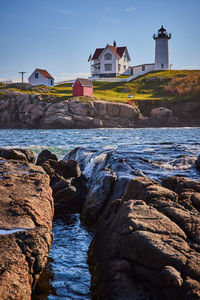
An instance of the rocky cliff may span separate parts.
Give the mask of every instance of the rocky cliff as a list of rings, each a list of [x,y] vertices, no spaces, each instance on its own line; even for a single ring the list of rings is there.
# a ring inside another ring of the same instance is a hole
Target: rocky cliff
[[[66,100],[61,102],[51,101],[51,97],[48,101],[44,101],[40,95],[34,94],[31,95],[19,93],[7,93],[0,101],[0,127],[3,128],[90,128],[113,127],[135,127],[138,121],[143,119],[137,107],[126,104],[101,101],[93,101],[76,99],[72,100]]]
[[[38,94],[34,94],[30,95],[22,93],[8,93],[4,96],[1,95],[0,104],[0,128],[56,128],[60,129],[69,128],[101,128],[124,127],[128,128],[141,127],[157,127],[161,126],[168,127],[183,125],[179,121],[178,117],[174,114],[172,110],[165,107],[155,106],[148,112],[141,107],[148,116],[146,117],[140,113],[140,111],[136,105],[113,102],[92,100],[90,99],[82,99],[76,98],[72,100],[57,101],[49,96],[45,98]],[[149,106],[151,108],[151,102]]]

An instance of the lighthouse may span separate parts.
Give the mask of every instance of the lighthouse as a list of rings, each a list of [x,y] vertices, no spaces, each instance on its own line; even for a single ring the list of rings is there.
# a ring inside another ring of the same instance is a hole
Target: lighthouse
[[[153,37],[155,41],[155,70],[165,70],[169,69],[169,41],[171,38],[171,34],[168,34],[165,28],[164,29],[163,26],[158,30],[158,34],[154,34]]]

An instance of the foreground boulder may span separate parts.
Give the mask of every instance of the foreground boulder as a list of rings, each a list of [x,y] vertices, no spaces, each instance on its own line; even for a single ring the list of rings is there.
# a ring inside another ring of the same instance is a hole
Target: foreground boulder
[[[0,212],[0,263],[0,299],[26,300],[31,299],[32,290],[33,290],[42,270],[45,266],[52,241],[52,222],[54,210],[52,192],[49,183],[49,177],[40,166],[36,166],[25,161],[15,160],[6,160],[1,157],[1,162],[0,167],[1,171],[0,190]]]
[[[139,177],[130,180],[123,196],[119,199],[108,202],[103,209],[99,218],[95,235],[89,249],[88,260],[92,277],[91,283],[92,299],[136,299],[175,300],[180,299],[187,300],[200,298],[200,249],[199,245],[200,223],[198,197],[200,183],[190,180],[178,177],[169,178],[164,181],[162,186],[156,182],[144,177]]]

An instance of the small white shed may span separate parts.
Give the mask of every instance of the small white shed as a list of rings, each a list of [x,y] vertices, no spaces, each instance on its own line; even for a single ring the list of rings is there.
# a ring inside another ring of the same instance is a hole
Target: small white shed
[[[28,79],[28,82],[32,85],[36,85],[34,86],[40,85],[44,85],[49,87],[53,87],[54,85],[54,79],[46,70],[40,69],[37,68],[30,76]]]

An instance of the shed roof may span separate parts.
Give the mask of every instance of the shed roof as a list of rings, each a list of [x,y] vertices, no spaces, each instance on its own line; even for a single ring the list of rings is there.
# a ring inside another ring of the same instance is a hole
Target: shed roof
[[[75,80],[80,82],[82,86],[90,87],[94,87],[93,86],[91,82],[92,81],[87,80],[89,79],[81,78],[77,78],[77,80]]]

